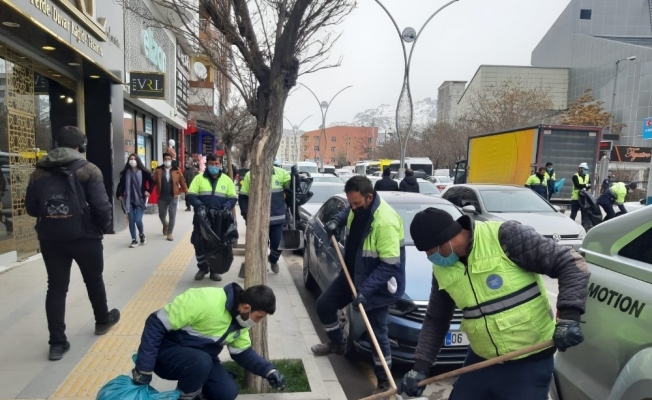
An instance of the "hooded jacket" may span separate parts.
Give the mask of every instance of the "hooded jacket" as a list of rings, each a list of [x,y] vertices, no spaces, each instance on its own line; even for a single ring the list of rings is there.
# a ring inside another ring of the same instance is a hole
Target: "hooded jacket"
[[[399,190],[399,186],[397,182],[390,178],[390,176],[383,176],[381,180],[376,181],[374,188],[375,191],[397,191]]]
[[[405,178],[401,180],[399,187],[399,190],[405,192],[409,192],[418,193],[420,192],[419,187],[417,180],[417,178],[413,176],[406,176]]]
[[[103,234],[112,230],[112,205],[109,200],[101,171],[97,166],[89,162],[80,168],[76,170],[76,175],[80,182],[89,208],[91,216],[84,239],[103,239]],[[60,147],[52,150],[36,163],[36,169],[30,177],[25,200],[26,212],[33,217],[38,216],[41,205],[38,196],[40,188],[52,175],[47,169],[66,166],[84,158],[78,151],[70,148]],[[49,238],[38,238],[43,241]]]

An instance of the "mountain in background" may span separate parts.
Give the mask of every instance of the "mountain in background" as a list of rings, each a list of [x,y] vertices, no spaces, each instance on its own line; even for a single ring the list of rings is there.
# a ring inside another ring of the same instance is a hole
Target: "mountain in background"
[[[396,104],[383,104],[374,109],[369,109],[358,113],[352,121],[340,121],[332,123],[328,126],[378,126],[380,132],[388,130],[396,131],[395,119],[396,109]],[[435,122],[437,112],[436,107],[437,99],[426,98],[413,104],[414,108],[413,126],[420,126]]]

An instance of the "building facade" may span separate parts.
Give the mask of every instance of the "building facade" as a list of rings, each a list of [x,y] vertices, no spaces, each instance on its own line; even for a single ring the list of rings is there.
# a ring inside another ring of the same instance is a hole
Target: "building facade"
[[[39,251],[34,226],[36,221],[25,213],[24,202],[27,182],[37,160],[52,148],[57,133],[64,125],[76,125],[86,133],[88,142],[87,159],[101,168],[109,197],[113,198],[113,183],[123,166],[123,117],[124,43],[123,7],[120,2],[93,0],[78,1],[60,0],[0,0],[0,165],[2,169],[0,188],[2,211],[0,215],[0,265],[29,257]]]
[[[302,149],[301,146],[301,137],[304,133],[303,131],[299,131],[295,134],[294,130],[288,129],[284,129],[283,134],[279,148],[277,152],[277,157],[283,162],[293,162],[302,161],[301,154]]]
[[[645,145],[642,135],[643,118],[652,117],[652,2],[645,0],[572,0],[534,50],[532,54],[532,65],[540,67],[557,67],[570,68],[568,99],[570,103],[582,95],[586,89],[591,89],[596,100],[603,101],[606,110],[610,111],[613,103],[614,122],[628,125],[619,132],[603,131],[607,135],[620,133],[619,137],[605,136],[614,141],[614,145],[637,146]],[[616,76],[616,63],[619,59],[617,85],[615,89],[615,102],[612,101]],[[625,59],[636,56],[636,60],[630,61]]]
[[[437,122],[452,122],[456,119],[458,103],[462,96],[466,88],[466,81],[444,81],[438,90],[437,105]]]
[[[302,154],[303,160],[306,160],[342,166],[351,165],[360,160],[370,159],[378,142],[378,127],[336,126],[326,128],[323,132],[321,129],[307,132],[302,135]]]

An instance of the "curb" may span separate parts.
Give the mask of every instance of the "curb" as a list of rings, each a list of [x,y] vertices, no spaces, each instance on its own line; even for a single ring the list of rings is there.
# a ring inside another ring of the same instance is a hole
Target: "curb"
[[[0,266],[0,274],[2,274],[10,271],[31,262],[42,259],[42,253],[38,253],[33,256],[27,258],[27,259],[13,263],[8,266]]]

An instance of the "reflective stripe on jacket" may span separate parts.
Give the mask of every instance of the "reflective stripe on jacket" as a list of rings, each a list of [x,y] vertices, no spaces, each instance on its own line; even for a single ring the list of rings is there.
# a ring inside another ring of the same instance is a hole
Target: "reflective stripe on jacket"
[[[589,183],[589,175],[587,174],[582,177],[579,173],[578,173],[573,176],[576,176],[580,185],[585,185]],[[580,189],[576,188],[578,187],[573,186],[571,198],[571,200],[579,200],[579,193]]]
[[[498,236],[501,223],[495,222],[475,222],[474,246],[468,257],[468,268],[459,261],[451,267],[433,266],[433,272],[441,290],[445,290],[463,312],[461,330],[467,334],[473,352],[486,359],[509,353],[551,338],[555,327],[545,287],[540,275],[521,268],[509,259],[502,249]]]
[[[286,205],[285,201],[284,188],[288,186],[291,179],[291,175],[283,169],[278,167],[274,167],[272,172],[271,187],[270,216],[270,225],[284,224],[286,216]],[[246,172],[238,198],[242,215],[246,215],[248,211],[248,205],[250,185],[250,172]]]
[[[234,183],[229,176],[223,173],[219,174],[217,179],[213,179],[206,171],[204,174],[196,176],[193,180],[188,191],[188,201],[195,209],[203,205],[208,208],[217,209],[226,208],[231,209],[235,206],[237,199]]]

